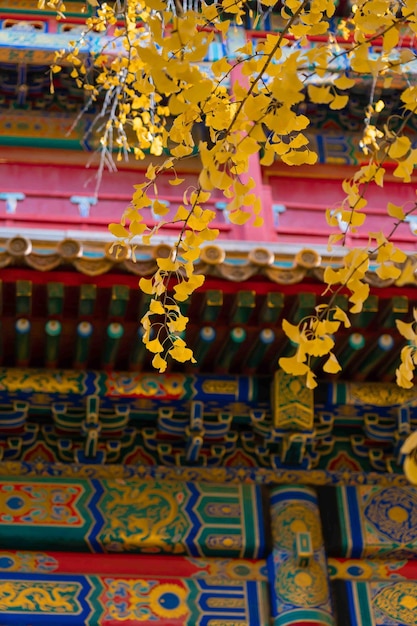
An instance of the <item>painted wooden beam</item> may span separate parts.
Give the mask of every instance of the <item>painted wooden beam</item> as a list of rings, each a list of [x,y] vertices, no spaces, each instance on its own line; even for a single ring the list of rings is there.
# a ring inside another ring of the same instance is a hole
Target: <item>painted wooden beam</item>
[[[366,342],[365,337],[361,333],[355,332],[350,335],[345,343],[345,344],[337,355],[338,360],[342,367],[342,370],[345,370],[351,362],[365,346]]]
[[[241,347],[247,336],[246,330],[241,327],[236,327],[230,331],[228,336],[217,360],[216,369],[219,372],[228,372],[235,356]]]
[[[108,313],[109,317],[124,317],[126,313],[127,307],[129,300],[129,287],[124,285],[113,285],[111,292],[111,298]]]
[[[372,370],[378,366],[378,364],[386,360],[395,343],[393,337],[389,334],[384,333],[380,336],[376,342],[372,345],[367,353],[359,364],[355,364],[355,369],[354,376],[355,380],[365,380]]]
[[[284,294],[279,292],[271,292],[266,295],[263,305],[259,313],[259,321],[263,323],[268,323],[272,324],[277,322],[283,310],[284,306]]]
[[[140,371],[146,358],[149,354],[144,343],[142,339],[144,334],[144,330],[142,326],[138,330],[132,343],[131,349],[129,357],[129,367],[130,371]]]
[[[245,364],[245,368],[249,373],[253,373],[260,365],[266,353],[274,341],[275,339],[275,334],[273,330],[269,328],[264,328],[258,335],[252,348],[249,353]]]
[[[124,327],[119,323],[115,322],[108,325],[106,332],[106,336],[103,350],[102,361],[102,366],[105,368],[113,367],[116,359],[119,347],[120,341],[124,333]]]
[[[48,315],[53,316],[62,315],[63,311],[64,301],[64,295],[65,291],[64,284],[60,282],[51,282],[47,284],[47,307]]]
[[[86,321],[82,321],[77,325],[76,334],[76,342],[74,360],[74,368],[79,369],[85,368],[87,364],[89,355],[90,343],[93,332],[93,326],[90,322]]]
[[[17,315],[30,316],[32,309],[32,282],[25,280],[18,280],[16,283],[16,311]]]
[[[216,337],[216,331],[213,327],[209,326],[203,326],[199,332],[197,341],[194,350],[194,355],[200,368],[204,366],[204,361],[209,351],[213,347]]]
[[[20,367],[24,367],[28,365],[30,357],[31,337],[31,324],[29,320],[25,318],[19,318],[15,324],[15,353],[16,365]]]
[[[218,290],[209,290],[204,294],[203,301],[203,305],[201,313],[203,323],[204,322],[215,322],[219,315],[223,305],[223,295],[222,291]]]
[[[90,284],[83,284],[80,288],[79,304],[78,309],[78,314],[80,317],[93,315],[95,307],[97,293],[97,289],[96,285]]]
[[[399,318],[403,319],[408,312],[409,308],[409,302],[407,296],[392,296],[387,303],[384,308],[384,312],[379,322],[380,326],[387,329],[391,328],[395,328],[395,320]]]
[[[56,320],[49,320],[45,325],[45,332],[46,336],[45,347],[45,363],[47,367],[56,367],[58,362],[59,351],[62,326],[60,322]]]
[[[362,328],[366,328],[375,317],[378,312],[379,300],[378,296],[371,294],[365,302],[363,306],[362,312],[352,316],[351,321],[354,327]]]
[[[256,304],[256,292],[254,291],[241,290],[237,292],[231,312],[229,320],[231,324],[246,324],[254,311]]]

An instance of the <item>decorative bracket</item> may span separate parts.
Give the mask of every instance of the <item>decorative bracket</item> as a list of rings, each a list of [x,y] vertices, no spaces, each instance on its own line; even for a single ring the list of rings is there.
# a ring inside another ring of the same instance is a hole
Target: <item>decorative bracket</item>
[[[90,214],[90,210],[91,206],[97,205],[97,197],[79,196],[70,196],[70,202],[78,205],[79,213],[80,217],[88,218]]]
[[[284,213],[287,209],[285,205],[278,203],[274,203],[272,206],[273,216],[275,228],[279,226],[279,215]]]
[[[24,193],[16,192],[2,192],[0,195],[0,200],[4,200],[6,203],[6,213],[11,214],[16,214],[17,202],[25,199],[26,197]]]
[[[164,205],[168,208],[170,208],[171,204],[170,201],[157,198],[159,203]],[[151,214],[153,219],[158,222],[160,220],[160,216],[153,211],[153,208],[151,208]]]
[[[297,532],[295,536],[295,551],[297,563],[299,567],[307,568],[314,554],[311,535],[312,534],[308,531],[304,532]]]
[[[227,207],[227,203],[223,201],[219,201],[215,203],[215,209],[221,211],[223,215],[225,223],[230,224],[229,214],[226,207]]]
[[[84,449],[85,458],[96,458],[99,435],[101,431],[101,425],[99,421],[99,396],[88,396],[87,401],[86,414],[86,418],[81,425],[81,432],[86,438]]]
[[[349,223],[342,219],[342,215],[340,211],[339,210],[337,211],[331,211],[330,213],[332,217],[335,216],[337,220],[339,228],[339,230],[343,233],[347,233],[349,229]]]
[[[412,234],[416,236],[417,234],[417,215],[409,215],[407,216],[406,216],[404,221],[409,224],[410,230]]]

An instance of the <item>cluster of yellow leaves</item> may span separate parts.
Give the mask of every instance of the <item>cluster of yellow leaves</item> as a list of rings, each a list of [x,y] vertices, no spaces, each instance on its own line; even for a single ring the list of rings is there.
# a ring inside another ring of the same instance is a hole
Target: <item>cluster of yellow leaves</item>
[[[343,260],[343,266],[338,268],[334,268],[330,265],[325,268],[324,276],[324,280],[327,285],[329,290],[335,285],[339,284],[348,289],[351,293],[349,300],[351,304],[350,309],[351,314],[362,312],[363,305],[369,294],[369,284],[365,281],[366,277],[366,273],[369,267],[369,257],[368,250],[354,248],[347,253]]]
[[[295,355],[291,357],[280,357],[279,362],[280,367],[288,374],[305,376],[307,385],[310,389],[317,387],[316,376],[313,370],[313,366],[316,361],[325,357],[326,359],[322,367],[324,372],[333,374],[340,371],[341,367],[335,355],[332,351],[335,344],[334,336],[342,323],[346,328],[350,327],[350,321],[345,312],[338,306],[330,307],[326,304],[322,304],[315,308],[316,314],[303,319],[298,325],[294,325],[285,320],[283,322],[283,330],[292,343],[297,346]]]
[[[180,362],[190,361],[196,363],[192,352],[187,346],[181,335],[187,326],[188,318],[182,314],[180,308],[174,298],[166,297],[162,301],[152,297],[148,311],[141,320],[144,330],[143,340],[149,351],[153,354],[152,365],[162,373],[167,369],[167,358],[170,357]],[[153,282],[159,282],[162,286],[166,295],[166,287],[163,283],[165,271],[159,270],[158,275],[153,280],[141,279],[141,287],[144,292],[153,295],[155,291]]]
[[[398,369],[396,370],[397,384],[402,387],[407,388],[412,388],[413,386],[414,371],[417,364],[417,309],[413,309],[413,316],[414,320],[410,323],[406,323],[400,320],[396,320],[397,329],[404,338],[407,339],[408,344],[401,349],[401,363]]]
[[[378,276],[383,280],[399,278],[402,272],[402,265],[406,259],[405,253],[398,249],[381,233],[374,233],[371,238],[377,243],[370,249],[352,249],[345,255],[343,266],[335,268],[329,265],[325,268],[324,281],[327,285],[327,289],[334,292],[329,302],[316,306],[316,314],[303,319],[296,327],[284,320],[283,329],[287,336],[296,347],[296,352],[294,356],[279,359],[279,365],[289,374],[306,376],[306,385],[313,389],[316,385],[316,371],[319,359],[327,358],[321,369],[327,373],[338,373],[341,368],[333,351],[335,343],[334,337],[342,322],[347,329],[351,326],[348,316],[340,307],[334,306],[334,297],[343,289],[350,290],[349,311],[352,314],[360,313],[369,295],[369,286],[366,277],[371,258]],[[413,386],[406,384],[405,367],[411,381],[410,358],[404,366],[404,359],[409,352],[409,347],[405,347],[402,353],[403,363],[400,368],[401,375],[397,375],[397,383],[402,386]],[[397,319],[397,326],[401,333],[407,325]],[[395,207],[395,210],[391,209],[398,217],[400,207]],[[340,287],[332,291],[336,284]],[[417,361],[417,349],[414,354]],[[402,213],[401,220],[405,217]]]
[[[417,162],[417,151],[403,131],[417,107],[417,86],[407,86],[402,93],[403,116],[395,125],[378,123],[385,101],[374,96],[376,85],[388,86],[394,75],[401,75],[415,56],[409,49],[395,50],[407,29],[417,35],[417,13],[415,0],[357,0],[341,28],[346,40],[341,49],[332,36],[325,43],[308,47],[308,38],[328,33],[335,8],[334,0],[285,0],[277,6],[276,0],[262,0],[265,8],[280,7],[282,30],[248,42],[236,50],[230,45],[230,55],[207,63],[213,41],[222,38],[226,46],[247,12],[252,12],[248,0],[221,0],[217,3],[201,3],[200,11],[189,10],[189,3],[154,0],[130,0],[102,2],[87,0],[96,13],[86,20],[85,34],[67,50],[58,51],[50,73],[52,77],[69,64],[72,78],[91,100],[101,104],[100,152],[105,163],[130,153],[141,160],[149,153],[160,160],[150,165],[120,223],[110,225],[110,231],[127,244],[135,244],[139,238],[147,245],[162,226],[176,223],[180,234],[169,258],[157,258],[158,269],[153,277],[140,280],[140,287],[153,298],[151,308],[143,319],[145,344],[154,355],[153,364],[161,371],[165,370],[167,356],[182,361],[193,358],[183,338],[187,320],[179,307],[204,280],[195,270],[203,243],[216,239],[218,232],[212,226],[216,213],[206,206],[215,190],[224,196],[228,218],[235,224],[262,225],[261,202],[250,173],[254,155],[260,154],[260,164],[268,166],[278,159],[291,166],[316,163],[317,155],[311,150],[306,132],[310,121],[301,108],[307,96],[312,103],[327,104],[333,110],[343,109],[348,103],[350,89],[360,81],[370,81],[373,86],[365,120],[361,147],[368,160],[343,187],[346,198],[339,207],[327,210],[327,222],[339,231],[330,237],[329,245],[346,243],[346,236],[364,227],[366,220],[366,190],[371,183],[383,187],[385,171],[383,164],[388,158],[395,163],[394,176],[407,183]],[[381,279],[397,278],[405,255],[389,242],[390,234],[372,234],[368,248],[349,251],[341,268],[327,267],[323,278],[333,295],[343,288],[350,290],[350,312],[360,311],[370,291],[365,276],[371,258]],[[329,356],[323,368],[327,372],[338,371],[333,336],[341,324],[349,324],[344,312],[333,306],[334,297],[296,328],[284,322],[284,331],[298,347],[296,356],[279,362],[285,370],[307,376],[308,386],[315,386],[315,376],[311,368],[312,361]],[[201,166],[197,187],[185,190],[182,203],[173,216],[159,195],[158,183],[162,174],[171,176],[170,184],[182,185],[184,181],[175,174],[181,161],[198,153]],[[86,63],[82,46],[88,36],[103,37],[103,49]],[[387,211],[396,226],[409,215],[402,208],[388,202]],[[62,0],[37,0],[40,8],[56,10],[61,18],[66,8]],[[150,230],[143,214],[151,208],[159,223]],[[349,71],[335,70],[334,62],[343,55],[348,59]],[[210,140],[197,142],[195,130],[203,123]],[[383,40],[378,54],[371,45],[376,38]]]

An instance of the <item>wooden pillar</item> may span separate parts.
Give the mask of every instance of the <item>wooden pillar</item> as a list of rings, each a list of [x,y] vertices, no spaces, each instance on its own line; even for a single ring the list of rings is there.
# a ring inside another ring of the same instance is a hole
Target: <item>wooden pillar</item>
[[[269,560],[269,569],[273,626],[305,626],[312,624],[319,626],[335,626],[331,603],[325,551],[323,542],[320,518],[316,494],[311,488],[303,486],[282,486],[271,489],[271,515],[273,548]]]

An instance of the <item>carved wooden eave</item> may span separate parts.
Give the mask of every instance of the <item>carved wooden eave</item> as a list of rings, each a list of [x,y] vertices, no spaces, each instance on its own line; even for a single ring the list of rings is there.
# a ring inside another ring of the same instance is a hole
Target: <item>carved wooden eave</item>
[[[83,242],[73,239],[66,239],[56,242],[33,240],[19,235],[8,239],[0,238],[0,268],[24,267],[43,272],[70,268],[84,275],[93,277],[116,271],[132,275],[145,276],[153,274],[157,269],[156,257],[167,257],[171,249],[166,243],[152,246],[136,246],[133,256],[131,247],[125,247],[111,243]],[[201,258],[197,264],[197,270],[199,274],[238,283],[259,277],[269,282],[284,285],[298,284],[309,278],[322,283],[325,267],[330,264],[336,267],[341,264],[341,260],[330,254],[322,255],[314,249],[304,248],[292,253],[273,250],[269,247],[253,247],[245,251],[241,251],[230,249],[226,250],[220,245],[208,245],[202,249]],[[374,270],[367,273],[367,281],[374,288],[413,286],[417,284],[416,272],[417,264],[417,255],[411,253],[402,267],[400,278],[381,280]]]

